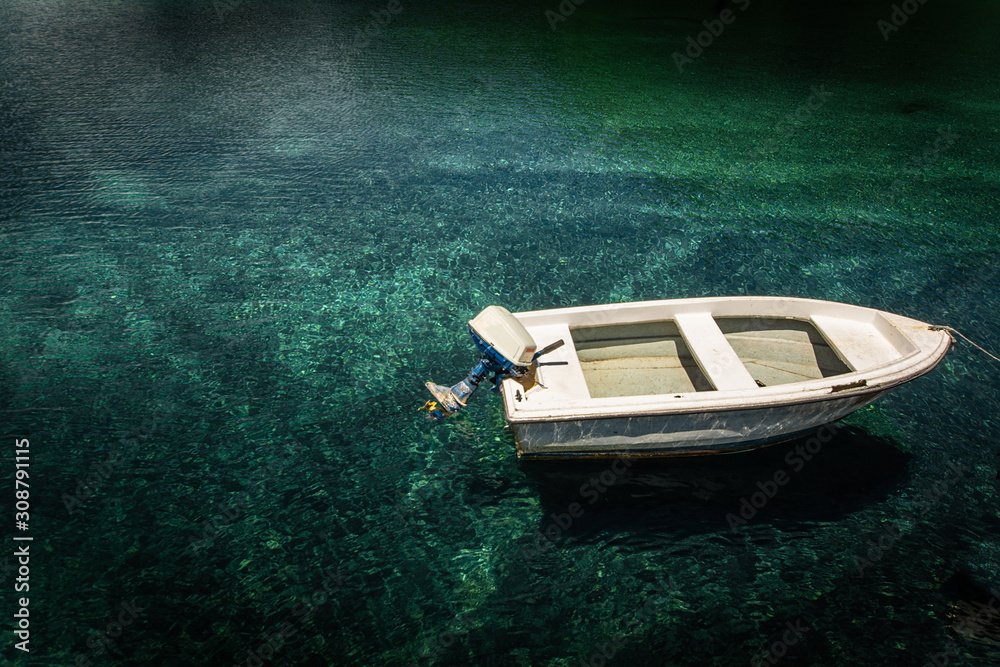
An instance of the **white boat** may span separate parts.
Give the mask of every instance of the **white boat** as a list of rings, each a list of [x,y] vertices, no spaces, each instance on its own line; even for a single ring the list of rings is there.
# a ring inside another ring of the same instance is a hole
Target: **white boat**
[[[451,389],[427,383],[442,406],[432,401],[426,406],[438,418],[463,407],[478,383],[493,371],[515,439],[519,457],[545,459],[591,457],[700,455],[744,450],[806,434],[869,404],[893,388],[929,372],[941,361],[953,342],[949,333],[919,321],[870,308],[810,299],[753,296],[682,299],[614,304],[514,313],[492,305],[470,322],[470,331],[485,357],[466,379]],[[537,343],[549,347],[536,353]]]

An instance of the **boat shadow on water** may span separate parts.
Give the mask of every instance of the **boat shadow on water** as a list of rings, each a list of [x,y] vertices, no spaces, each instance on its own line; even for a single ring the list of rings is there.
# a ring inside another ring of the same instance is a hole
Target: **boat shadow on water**
[[[585,542],[623,539],[628,542],[666,532],[672,536],[738,530],[758,526],[785,524],[789,528],[836,520],[890,495],[904,481],[910,456],[891,440],[876,436],[857,426],[843,426],[823,445],[814,438],[798,438],[748,452],[703,457],[565,462],[522,462],[521,468],[539,495],[543,511],[539,531],[552,537]]]

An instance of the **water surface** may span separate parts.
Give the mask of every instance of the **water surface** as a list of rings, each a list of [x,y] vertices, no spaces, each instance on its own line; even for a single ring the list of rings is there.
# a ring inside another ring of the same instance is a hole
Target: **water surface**
[[[796,442],[739,456],[629,466],[518,464],[498,399],[484,390],[464,414],[438,425],[420,417],[424,381],[456,382],[474,361],[464,322],[490,303],[517,310],[702,295],[767,294],[838,300],[950,325],[998,351],[998,13],[982,3],[925,4],[885,40],[877,21],[891,19],[891,4],[863,1],[806,10],[791,2],[582,4],[552,30],[545,3],[403,4],[396,15],[378,3],[4,0],[0,5],[0,225],[0,409],[4,442],[28,437],[31,450],[31,653],[4,642],[3,659],[22,665],[136,664],[418,665],[745,664],[770,654],[785,665],[921,664],[944,652],[951,664],[986,665],[999,659],[1000,623],[988,610],[998,571],[998,365],[961,343],[937,370],[848,419],[810,460],[795,454]],[[725,7],[733,20],[680,72],[676,60]],[[755,513],[742,508],[781,470],[792,479]],[[13,572],[4,568],[4,610],[16,612]]]

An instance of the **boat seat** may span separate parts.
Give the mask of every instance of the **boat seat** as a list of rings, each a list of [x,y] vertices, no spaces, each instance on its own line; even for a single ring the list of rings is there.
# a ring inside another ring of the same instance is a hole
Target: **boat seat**
[[[569,326],[563,323],[553,325],[533,326],[530,333],[539,346],[544,346],[561,339],[565,342],[563,346],[540,358],[537,379],[549,391],[533,391],[529,400],[543,402],[551,397],[559,397],[560,399],[585,400],[590,398],[588,387],[574,346]]]
[[[813,324],[830,345],[850,367],[854,371],[863,371],[883,365],[887,362],[901,357],[900,352],[878,330],[873,324],[823,315],[814,315],[810,317]]]
[[[674,320],[688,348],[700,367],[717,391],[745,390],[757,390],[758,386],[727,340],[710,313],[679,313],[675,315]]]

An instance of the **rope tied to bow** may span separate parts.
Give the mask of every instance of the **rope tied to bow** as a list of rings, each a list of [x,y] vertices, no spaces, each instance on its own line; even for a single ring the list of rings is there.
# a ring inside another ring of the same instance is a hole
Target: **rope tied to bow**
[[[957,335],[973,346],[981,351],[995,361],[1000,362],[1000,357],[994,355],[979,345],[957,330],[949,326],[941,325],[932,325],[928,328],[933,331],[947,331],[951,337],[953,342],[955,341],[954,335]]]

